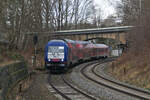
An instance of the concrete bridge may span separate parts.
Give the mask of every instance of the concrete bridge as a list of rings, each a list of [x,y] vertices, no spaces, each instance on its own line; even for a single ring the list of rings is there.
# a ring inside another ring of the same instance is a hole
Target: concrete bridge
[[[26,33],[23,37],[24,38],[20,40],[22,41],[24,47],[26,47],[26,45],[30,45],[33,44],[33,36],[37,35],[38,37],[38,46],[43,48],[48,41],[52,39],[61,39],[59,38],[63,39],[66,38],[74,40],[85,40],[99,38],[109,38],[114,39],[119,42],[117,43],[120,44],[125,44],[127,39],[126,37],[126,33],[132,29],[134,27],[132,26],[123,26],[119,27],[115,27],[101,28],[89,29],[73,30],[68,30],[52,32],[43,32],[39,33],[39,32]]]
[[[114,39],[118,41],[120,41],[120,42],[125,44],[127,39],[126,37],[126,33],[132,29],[130,28],[134,28],[131,26],[124,26],[120,27],[116,27],[100,28],[90,29],[74,30],[58,31],[57,31],[53,33],[52,38],[68,38],[74,40],[85,40],[99,38],[109,38]]]

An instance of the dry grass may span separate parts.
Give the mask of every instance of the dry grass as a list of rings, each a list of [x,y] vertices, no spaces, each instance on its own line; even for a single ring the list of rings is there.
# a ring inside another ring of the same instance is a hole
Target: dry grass
[[[127,57],[125,56],[127,55],[129,54],[127,54],[125,55],[116,61],[114,62],[115,66],[114,70],[112,72],[112,69],[109,69],[109,72],[112,74],[118,79],[124,82],[125,82],[141,87],[146,88],[150,88],[150,76],[149,78],[150,72],[150,63],[149,61],[150,57],[146,56],[142,56],[140,55],[135,57],[131,57],[132,56],[131,55]],[[128,59],[126,58],[130,57],[132,58],[131,59]]]

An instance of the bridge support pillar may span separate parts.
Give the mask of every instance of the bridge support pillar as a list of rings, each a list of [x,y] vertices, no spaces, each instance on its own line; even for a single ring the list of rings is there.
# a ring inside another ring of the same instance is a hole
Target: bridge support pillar
[[[118,50],[119,57],[120,56],[121,56],[119,52],[120,48],[118,45],[120,44],[120,34],[118,32],[116,35],[117,44],[118,48],[117,46]]]
[[[73,40],[75,40],[75,35],[72,35],[71,38]]]
[[[78,40],[81,40],[81,35],[78,35]]]
[[[86,40],[88,40],[88,33],[86,36]]]

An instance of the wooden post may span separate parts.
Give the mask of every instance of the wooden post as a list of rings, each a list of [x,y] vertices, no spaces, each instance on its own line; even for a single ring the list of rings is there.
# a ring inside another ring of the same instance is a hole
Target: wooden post
[[[37,50],[35,49],[37,49],[35,45],[34,48],[34,52],[33,50],[34,53],[32,57],[31,56],[32,62],[32,67],[35,68],[36,68],[36,56],[37,52],[36,54]]]
[[[114,70],[115,65],[113,61],[112,63],[112,73]]]
[[[88,33],[86,36],[86,40],[88,40]]]
[[[124,75],[126,75],[126,68],[124,66]]]
[[[36,60],[37,48],[38,36],[35,34],[33,38],[34,48],[34,57],[33,66],[36,67]]]
[[[29,74],[30,80],[32,77],[32,72],[30,72]]]
[[[22,84],[20,82],[19,87],[19,93],[23,92],[22,91]]]

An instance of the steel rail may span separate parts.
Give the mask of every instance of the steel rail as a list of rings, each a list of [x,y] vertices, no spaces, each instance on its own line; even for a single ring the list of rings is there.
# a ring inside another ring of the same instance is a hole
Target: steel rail
[[[142,96],[141,96],[137,94],[130,93],[126,91],[124,91],[120,89],[114,87],[107,84],[105,84],[102,82],[100,82],[90,77],[86,74],[85,75],[85,70],[87,67],[92,65],[94,63],[90,63],[92,64],[89,64],[83,67],[81,70],[82,75],[87,78],[87,79],[96,83],[100,85],[102,85],[106,87],[120,92],[128,95],[133,96],[137,98],[139,98],[143,100],[150,100],[150,98],[149,98]],[[147,93],[147,92],[140,90],[132,88],[128,86],[124,85],[120,83],[120,84],[115,83],[117,82],[107,80],[107,79],[103,77],[102,79],[113,83],[120,86],[130,89],[132,89],[133,91],[133,89],[142,93]],[[113,60],[109,59],[108,59],[106,60],[96,64],[95,66],[94,64],[94,67],[100,65],[100,64],[105,63]]]
[[[50,77],[48,77],[48,82],[51,87],[64,98],[67,100],[72,100],[72,99],[63,93],[54,86],[50,80]],[[50,75],[49,74],[49,76],[50,76]]]
[[[75,91],[80,94],[87,98],[89,98],[91,100],[99,100],[94,97],[88,94],[77,88],[72,85],[65,79],[63,75],[62,74],[61,78],[66,85],[67,86],[68,86]],[[66,96],[68,95],[62,92],[58,89],[57,88],[50,80],[50,76],[48,79],[48,81],[49,85],[59,94],[64,98],[67,100],[71,100],[73,99],[68,96]]]
[[[97,99],[90,95],[86,93],[75,87],[68,82],[67,81],[64,77],[63,75],[62,78],[64,82],[65,83],[70,87],[81,94],[88,98],[92,100],[97,100]]]
[[[119,82],[114,81],[101,75],[97,73],[96,72],[95,70],[97,66],[96,64],[92,69],[92,73],[99,77],[103,79],[111,82],[124,87],[129,88],[134,90],[139,91],[146,94],[150,95],[150,92],[148,91],[146,91],[136,88],[123,84]],[[99,64],[98,63],[98,65],[99,65]]]

